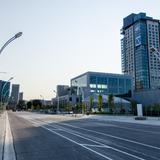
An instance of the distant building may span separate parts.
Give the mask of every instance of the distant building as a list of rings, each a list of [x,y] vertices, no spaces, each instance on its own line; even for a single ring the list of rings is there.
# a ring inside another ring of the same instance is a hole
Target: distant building
[[[11,98],[11,102],[15,104],[16,105],[18,103],[19,99],[19,93],[20,85],[18,84],[12,84]]]
[[[83,74],[71,79],[71,86],[77,87],[77,94],[80,95],[80,94],[84,96],[84,97],[81,98],[89,97],[88,96],[96,93],[97,94],[107,95],[111,94],[116,95],[127,94],[132,91],[132,80],[131,76],[120,74],[105,73],[97,72],[87,72]]]
[[[75,106],[79,101],[78,97],[76,96],[78,95],[70,95],[70,94],[63,96],[54,98],[52,99],[52,103],[54,107],[56,106],[57,108],[59,104],[59,109],[62,111],[66,109],[68,105],[70,107],[72,107],[70,109],[74,107],[75,107]]]
[[[57,93],[56,97],[52,99],[52,104],[54,108],[56,106],[57,108],[58,104],[61,111],[62,111],[68,106],[72,107],[70,109],[73,107],[75,107],[76,104],[79,100],[77,94],[76,88],[74,87],[70,87],[66,85],[58,85],[57,88]]]
[[[19,100],[23,100],[23,92],[20,92],[19,95]]]
[[[43,103],[42,104],[46,106],[51,106],[52,104],[52,100],[45,100],[41,102]]]
[[[0,81],[0,99],[4,102],[6,102],[8,100],[10,92],[10,82],[5,81],[1,80]]]
[[[94,72],[87,72],[85,73],[80,75],[76,77],[71,79],[70,84],[71,82],[71,87],[64,87],[63,85],[59,85],[62,87],[58,87],[56,88],[63,92],[60,93],[66,93],[64,94],[58,94],[62,96],[56,96],[56,97],[52,99],[53,104],[53,108],[58,111],[58,107],[60,111],[66,110],[70,111],[72,110],[75,112],[81,112],[82,110],[83,109],[79,106],[83,103],[87,106],[87,110],[89,110],[89,106],[90,96],[92,95],[94,98],[94,102],[96,109],[97,107],[97,102],[95,97],[97,97],[101,94],[105,100],[103,106],[104,104],[104,108],[107,108],[106,99],[107,95],[112,94],[116,96],[122,96],[124,97],[131,96],[132,86],[132,80],[131,76],[127,75],[117,74],[108,73]],[[121,103],[125,101],[121,98],[120,97]],[[129,102],[126,103],[130,104]]]
[[[152,52],[151,48],[156,48],[154,49],[160,50],[160,20],[154,19],[152,17],[148,17],[145,13],[142,13],[136,14],[133,13],[123,19],[123,26],[121,32],[123,36],[121,40],[121,44],[122,64],[122,70],[124,74],[131,75],[133,78],[133,86],[135,90],[151,89],[155,89],[160,88],[160,61]]]
[[[69,86],[67,85],[57,85],[57,95],[58,97],[63,96],[68,94],[68,92]]]

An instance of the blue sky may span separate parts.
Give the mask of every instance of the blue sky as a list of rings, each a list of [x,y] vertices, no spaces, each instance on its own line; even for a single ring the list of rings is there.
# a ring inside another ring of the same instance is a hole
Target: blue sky
[[[159,8],[160,4],[160,0],[13,0],[0,0],[0,46],[1,46],[16,33],[20,31],[23,31],[23,36],[9,44],[0,56],[0,72],[8,72],[5,74],[0,74],[0,79],[7,80],[12,76],[14,77],[12,83],[19,83],[22,92],[23,90],[25,99],[40,98],[40,94],[46,99],[50,99],[55,96],[54,90],[57,84],[70,84],[70,79],[86,71],[93,71],[115,73],[121,73],[121,59],[120,38],[121,40],[120,30],[122,26],[123,18],[132,13],[146,12],[148,16],[151,16],[157,19],[160,19],[160,12]]]

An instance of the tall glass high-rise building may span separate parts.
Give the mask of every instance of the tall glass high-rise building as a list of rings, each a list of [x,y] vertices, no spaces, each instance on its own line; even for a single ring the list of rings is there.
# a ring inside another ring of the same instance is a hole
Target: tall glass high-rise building
[[[1,101],[6,102],[8,100],[10,92],[10,82],[6,81],[0,80],[0,100],[3,100]]]
[[[121,42],[122,72],[125,74],[131,75],[133,78],[133,85],[134,89],[138,90],[143,89],[153,89],[160,88],[160,61],[154,54],[151,49],[153,47],[159,51],[160,49],[160,21],[151,17],[147,17],[145,13],[140,13],[138,14],[131,14],[123,19],[123,26],[121,30],[121,34],[123,35],[123,39],[122,37]]]
[[[17,104],[19,100],[19,91],[20,85],[18,84],[12,84],[11,98],[11,100],[13,103],[14,101],[16,105]]]

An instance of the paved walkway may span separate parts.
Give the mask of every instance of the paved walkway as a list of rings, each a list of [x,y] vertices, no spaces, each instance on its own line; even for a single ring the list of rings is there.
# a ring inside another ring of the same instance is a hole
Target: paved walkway
[[[60,114],[58,115],[50,115],[51,120],[52,119],[55,118],[63,121],[66,120],[83,119],[97,120],[102,121],[111,121],[124,122],[140,124],[153,125],[160,126],[160,117],[146,117],[146,120],[135,120],[135,118],[136,116],[127,115],[129,116],[118,115],[91,115],[75,114]],[[42,117],[44,117],[43,114]],[[48,117],[47,114],[46,116]]]
[[[5,135],[5,114],[0,113],[0,160],[2,160],[2,156],[3,154],[2,155],[3,151],[4,137]]]
[[[61,121],[66,120],[83,119],[87,119],[103,121],[111,121],[124,122],[140,124],[153,125],[160,126],[160,117],[146,117],[146,120],[135,120],[135,117],[137,116],[126,115],[128,116],[120,115],[91,115],[75,114],[62,114],[56,115],[57,114],[53,115],[50,115],[51,118],[55,117],[57,120],[57,118],[63,120]],[[41,116],[44,117],[44,114]],[[48,117],[47,114],[46,116]]]
[[[160,117],[145,117],[148,119],[144,120],[135,120],[135,118],[136,116],[127,115],[129,116],[117,115],[91,115],[75,114],[44,114],[37,113],[37,116],[35,117],[42,119],[42,118],[45,119],[52,120],[56,119],[56,121],[66,121],[78,119],[88,119],[92,120],[107,121],[113,121],[124,122],[140,124],[152,125],[156,125],[160,126]],[[32,114],[29,112],[19,112],[18,115],[21,116],[29,116],[29,118]],[[34,117],[36,116],[34,115],[33,115]]]

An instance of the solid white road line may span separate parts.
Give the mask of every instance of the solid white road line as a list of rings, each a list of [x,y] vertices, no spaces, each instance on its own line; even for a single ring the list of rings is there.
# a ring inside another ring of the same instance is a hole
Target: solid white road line
[[[96,143],[100,146],[105,146],[103,147],[108,148],[110,149],[118,152],[129,156],[140,160],[146,160],[142,158],[129,153],[115,148],[104,144],[96,141],[89,138],[87,138],[76,133],[69,131],[62,127],[61,128],[63,131],[73,135],[89,141]],[[75,141],[61,134],[56,132],[51,129],[48,128],[44,126],[39,126],[41,127],[53,132],[53,133],[57,133],[57,135],[62,135],[63,137],[64,138],[69,139],[75,142]],[[52,126],[47,124],[47,123],[40,121],[36,121],[38,120],[34,121],[33,119],[34,123],[39,123],[39,124],[41,123],[46,125],[49,126],[53,127]],[[89,148],[85,145],[81,144],[77,142],[76,143],[76,144],[80,144],[78,145],[85,147],[83,148]],[[92,150],[94,149],[90,149],[90,148],[88,149]],[[100,154],[102,155],[101,152]],[[96,150],[95,152],[97,152]]]
[[[43,128],[61,137],[68,140],[69,141],[78,145],[96,154],[108,160],[114,160],[110,158],[94,150],[89,148],[84,145],[77,142],[61,134],[56,132],[55,131],[44,126],[41,126],[41,128]],[[31,121],[33,123],[31,124],[36,123],[38,122],[35,122]]]
[[[70,126],[71,127],[83,130],[94,133],[102,135],[113,138],[121,140],[132,143],[140,145],[151,148],[155,149],[160,150],[160,147],[158,147],[147,144],[135,141],[123,138],[116,136],[111,135],[106,133],[96,131],[84,128],[79,127],[72,125],[64,123],[59,124],[61,125]],[[59,123],[54,121],[53,121],[53,123]]]
[[[152,158],[156,160],[160,160],[159,159],[150,155],[148,155],[144,153],[136,151],[132,149],[130,149],[127,147],[121,146],[123,145],[117,145],[117,144],[115,145],[119,147],[127,150],[135,153],[141,155]],[[87,134],[80,133],[77,131],[71,129],[65,128],[67,130],[73,132],[82,136],[87,136],[88,138],[92,138],[93,139],[94,137],[95,141],[99,141],[97,142],[102,141],[103,144],[103,139],[95,137],[96,136],[85,135]],[[54,123],[54,127],[55,126],[63,128],[62,126],[64,126],[59,123]],[[107,148],[111,148],[113,147],[103,146],[105,148],[105,147]],[[53,127],[52,125],[47,123],[48,126],[52,126]],[[98,146],[101,147],[102,147],[102,146]],[[126,153],[128,153],[127,151]]]
[[[13,139],[11,131],[8,117],[8,113],[6,111],[6,131],[5,138],[4,151],[4,155],[3,159],[6,160],[16,160],[15,151],[14,150],[13,143]]]
[[[155,146],[150,145],[135,141],[119,137],[108,134],[102,132],[98,132],[96,131],[83,128],[68,124],[62,123],[61,124],[56,121],[48,121],[51,123],[51,122],[57,124],[62,127],[61,125],[69,126],[75,128],[82,129],[80,130],[85,130],[89,132],[92,132],[97,134],[102,135],[113,138],[128,142],[144,146],[144,147],[148,147],[154,149],[160,150],[160,148]],[[28,118],[31,120],[32,119],[33,120],[36,118],[32,116],[30,118],[29,117],[24,117],[28,119]],[[44,121],[37,120],[41,122],[41,125],[42,123],[42,122],[45,122],[45,123],[43,123],[43,125],[44,124],[47,123],[48,126],[48,122],[47,120],[47,122],[45,121]],[[143,156],[148,156],[151,157],[149,155],[145,155]],[[117,150],[116,147],[115,149]]]

